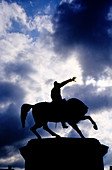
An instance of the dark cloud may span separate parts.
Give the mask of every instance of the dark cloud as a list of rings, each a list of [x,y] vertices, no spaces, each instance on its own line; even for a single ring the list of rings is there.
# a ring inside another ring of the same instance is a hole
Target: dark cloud
[[[91,85],[86,85],[86,86],[84,85],[80,86],[82,85],[71,86],[73,87],[68,87],[64,88],[63,93],[66,98],[72,97],[78,98],[84,102],[89,108],[89,110],[94,111],[105,109],[107,109],[107,110],[111,108],[112,108],[112,96],[110,95],[112,92],[112,88],[110,87],[108,87],[104,90],[98,92],[98,89],[95,85],[94,87],[91,83]],[[69,97],[68,96],[69,93]]]
[[[0,138],[1,138],[0,142],[0,146],[2,146],[9,145],[16,141],[20,140],[24,135],[22,131],[22,130],[20,122],[20,112],[21,104],[23,103],[25,94],[24,90],[17,85],[16,85],[13,83],[5,82],[1,82],[0,85],[0,108],[1,106],[0,115]],[[2,108],[2,104],[4,108],[3,110]]]
[[[7,82],[1,82],[0,85],[0,103],[4,103],[5,105],[6,102],[10,102],[11,104],[11,102],[18,103],[22,102],[25,95],[25,94],[24,90],[17,85],[13,83]]]
[[[98,0],[100,1],[94,0],[75,0],[70,3],[63,3],[57,7],[55,14],[53,18],[53,24],[54,32],[53,36],[54,40],[54,44],[56,53],[58,53],[62,54],[62,59],[65,59],[64,60],[70,55],[70,51],[74,51],[75,50],[79,52],[78,58],[76,58],[80,61],[80,65],[81,64],[85,74],[88,75],[97,76],[97,75],[99,71],[101,75],[101,72],[104,68],[106,65],[110,66],[110,62],[112,61],[111,50],[112,39],[111,38],[108,32],[108,31],[111,27],[112,21],[108,19],[108,15],[110,7],[110,6],[112,2],[111,0],[104,1],[106,0]]]
[[[7,165],[11,165],[14,169],[14,167],[18,168],[16,167],[20,168],[24,168],[24,163],[25,165],[24,160],[23,158],[22,160],[22,157],[18,159],[19,154],[18,156],[19,153],[20,155],[20,152],[14,145],[12,146],[9,145],[1,148],[0,149],[0,154],[1,152],[0,157],[0,158],[6,160],[4,159],[8,159],[9,160],[5,161],[5,163],[1,161],[0,166],[0,167],[4,167],[6,168],[9,166]],[[10,157],[15,157],[15,162],[14,160],[11,164],[9,158],[12,158]]]
[[[21,141],[26,138],[30,135],[29,131],[25,130],[22,129],[22,126],[20,120],[20,112],[21,104],[23,103],[25,94],[24,90],[16,84],[7,82],[1,82],[0,85],[0,154],[0,158],[7,159],[5,158],[9,158],[12,156],[16,155],[21,144]],[[4,167],[6,166],[6,162],[5,164],[1,162],[1,163],[0,167]],[[21,166],[24,164],[20,161],[21,162]],[[19,163],[18,161],[17,163]]]
[[[0,114],[0,134],[1,138],[0,142],[0,146],[10,145],[15,142],[22,139],[24,135],[23,131],[22,130],[20,119],[20,115],[19,111],[20,112],[18,107],[16,106],[18,105],[13,104],[12,103],[4,113]]]
[[[9,161],[7,164],[1,161],[0,167],[4,167],[9,165],[10,161],[9,157],[10,159],[13,156],[15,156],[15,161],[10,165],[14,167],[24,168],[24,164],[23,159],[17,159],[16,161],[16,155],[20,154],[19,149],[19,148],[23,146],[22,141],[27,140],[29,139],[26,139],[32,136],[32,134],[29,129],[29,126],[26,127],[28,128],[23,129],[21,124],[20,117],[20,107],[17,106],[19,105],[14,104],[10,104],[10,105],[6,110],[5,112],[0,113],[0,154],[0,158],[5,159],[3,160],[8,159]]]
[[[107,1],[103,0],[96,1],[90,0],[82,0],[82,4],[80,0],[79,3],[79,5],[77,5],[76,1],[74,1],[70,4],[68,3],[64,3],[58,7],[55,15],[53,19],[55,34],[54,33],[56,40],[57,40],[63,45],[68,45],[70,46],[74,44],[80,44],[95,45],[96,47],[102,45],[106,46],[106,43],[108,46],[108,41],[109,39],[107,31],[108,27],[109,29],[110,24],[109,20],[106,19],[107,15],[108,11],[109,13],[110,1],[108,0]]]
[[[12,75],[16,75],[17,77],[17,75],[21,77],[26,79],[27,77],[28,79],[28,75],[33,72],[34,72],[34,70],[32,66],[30,66],[32,65],[24,62],[17,62],[15,63],[8,63],[6,64],[4,69],[5,75],[6,76],[10,77]]]

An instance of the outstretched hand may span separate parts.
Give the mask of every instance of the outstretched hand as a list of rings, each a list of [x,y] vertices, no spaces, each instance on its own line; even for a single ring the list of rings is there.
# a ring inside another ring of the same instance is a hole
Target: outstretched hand
[[[76,82],[76,77],[74,77],[73,76],[72,81]]]

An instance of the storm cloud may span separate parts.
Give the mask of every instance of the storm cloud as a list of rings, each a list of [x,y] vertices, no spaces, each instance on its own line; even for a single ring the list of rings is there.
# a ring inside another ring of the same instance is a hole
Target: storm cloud
[[[14,83],[5,82],[5,81],[0,83],[0,137],[1,135],[0,142],[0,166],[2,167],[6,166],[6,167],[10,164],[14,167],[16,163],[16,167],[24,167],[24,165],[23,161],[19,155],[19,151],[18,149],[21,145],[21,141],[26,138],[30,135],[29,131],[26,131],[22,130],[22,126],[20,120],[20,112],[21,104],[22,104],[24,100],[25,92],[21,87]],[[13,161],[10,160],[12,159]]]
[[[22,102],[23,99],[25,94],[24,90],[17,85],[17,84],[6,82],[1,82],[0,85],[0,103],[6,104],[4,103],[8,102],[12,103],[13,102],[17,103]]]
[[[100,91],[98,87],[91,84],[89,85],[78,85],[70,87],[68,87],[64,88],[63,93],[66,98],[69,98],[70,95],[70,99],[72,97],[78,98],[84,102],[88,107],[90,111],[95,113],[96,111],[96,114],[98,110],[102,110],[106,109],[107,110],[112,108],[112,87],[107,87],[107,88]]]
[[[77,50],[78,54],[77,59],[80,63],[84,71],[84,75],[87,76],[93,76],[97,78],[107,66],[111,68],[110,62],[112,61],[111,48],[112,41],[111,28],[112,21],[111,14],[110,9],[112,2],[111,0],[106,0],[108,1],[102,0],[97,1],[95,0],[83,0],[81,1],[77,0],[73,0],[70,4],[65,2],[61,4],[58,6],[52,21],[53,21],[54,35],[53,33],[54,43],[54,48],[56,52],[57,53],[61,54],[61,58],[64,60],[70,56],[72,50],[73,52]]]

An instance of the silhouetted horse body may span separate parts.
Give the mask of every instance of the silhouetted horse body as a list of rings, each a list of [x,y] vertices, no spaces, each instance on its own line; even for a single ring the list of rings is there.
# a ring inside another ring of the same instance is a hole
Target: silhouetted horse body
[[[23,104],[21,108],[21,116],[22,126],[25,127],[25,120],[28,112],[32,107],[32,113],[36,124],[31,128],[31,130],[38,138],[42,138],[41,137],[37,132],[36,129],[42,127],[47,131],[53,136],[59,137],[59,135],[58,135],[48,128],[47,123],[50,122],[66,122],[74,128],[81,137],[84,137],[82,133],[76,124],[81,120],[89,119],[94,126],[93,126],[97,131],[97,126],[96,124],[90,116],[85,116],[88,110],[88,107],[81,101],[77,99],[73,98],[74,99],[70,99],[67,101],[63,101],[60,103],[53,103],[43,102],[35,104],[36,105]]]

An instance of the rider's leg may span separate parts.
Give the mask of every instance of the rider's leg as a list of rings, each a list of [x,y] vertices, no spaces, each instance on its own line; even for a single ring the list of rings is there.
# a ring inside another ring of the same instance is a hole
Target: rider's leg
[[[50,133],[52,136],[61,137],[52,131],[52,130],[48,128],[47,124],[44,124],[43,127],[43,129]]]
[[[98,130],[98,128],[96,124],[93,119],[89,116],[84,116],[82,120],[86,120],[87,119],[91,121],[91,123],[95,126],[93,126],[95,130]]]
[[[41,136],[37,133],[36,128],[37,130],[38,126],[36,123],[34,126],[29,129],[39,138],[37,139],[41,139]]]

